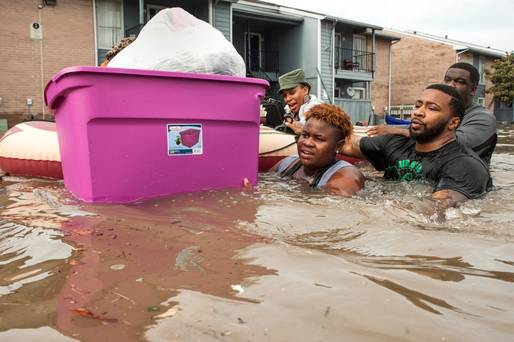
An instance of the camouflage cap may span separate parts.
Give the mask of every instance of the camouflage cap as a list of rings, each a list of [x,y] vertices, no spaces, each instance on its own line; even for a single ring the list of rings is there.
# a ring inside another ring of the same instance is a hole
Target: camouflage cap
[[[305,79],[305,75],[303,70],[301,69],[295,69],[279,77],[278,81],[279,83],[280,88],[279,89],[279,93],[280,93],[284,90],[295,88],[298,84],[302,84],[307,85],[310,90],[310,85]]]

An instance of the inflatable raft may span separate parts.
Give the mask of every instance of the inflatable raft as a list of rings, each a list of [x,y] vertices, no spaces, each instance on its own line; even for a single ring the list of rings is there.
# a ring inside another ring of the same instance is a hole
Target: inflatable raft
[[[264,126],[260,126],[259,147],[259,171],[262,172],[268,170],[286,156],[297,153],[295,136],[293,135],[277,131],[272,128]]]
[[[7,174],[25,176],[45,177],[63,179],[60,154],[55,122],[32,121],[19,124],[8,130],[0,140],[0,168]],[[295,135],[280,132],[265,126],[261,126],[259,142],[259,172],[267,171],[280,160],[289,155],[297,153]],[[338,159],[343,159],[353,163],[360,160],[338,155]],[[355,133],[359,133],[356,128]]]
[[[23,176],[33,176],[55,178],[63,178],[59,148],[55,123],[43,121],[33,121],[18,124],[7,131],[0,140],[0,169],[7,174]]]

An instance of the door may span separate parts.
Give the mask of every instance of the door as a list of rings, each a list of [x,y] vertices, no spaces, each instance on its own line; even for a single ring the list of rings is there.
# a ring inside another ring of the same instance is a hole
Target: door
[[[105,55],[112,47],[114,45],[118,43],[124,35],[123,28],[123,20],[122,15],[123,9],[121,0],[96,0],[96,16],[97,34],[98,66],[103,62]]]
[[[262,40],[261,34],[257,33],[249,33],[245,32],[245,60],[248,70],[253,71],[259,71],[262,66],[261,54],[262,50],[261,48]]]
[[[367,59],[367,41],[366,36],[355,34],[353,37],[353,57],[354,69],[361,70],[368,70]]]

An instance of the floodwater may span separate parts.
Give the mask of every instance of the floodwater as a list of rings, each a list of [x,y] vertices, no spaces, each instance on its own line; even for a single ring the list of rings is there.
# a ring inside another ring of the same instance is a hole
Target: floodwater
[[[345,199],[307,190],[296,184],[288,184],[269,174],[260,175],[259,189],[247,192],[235,190],[189,194],[131,205],[89,205],[76,202],[58,181],[5,177],[0,191],[0,341],[336,341],[347,340],[378,341],[506,341],[514,338],[514,126],[499,126],[499,143],[490,167],[496,188],[484,198],[467,202],[459,208],[448,209],[439,216],[427,216],[420,210],[430,192],[426,184],[384,183],[377,173],[364,166],[368,181],[366,189],[355,198]]]

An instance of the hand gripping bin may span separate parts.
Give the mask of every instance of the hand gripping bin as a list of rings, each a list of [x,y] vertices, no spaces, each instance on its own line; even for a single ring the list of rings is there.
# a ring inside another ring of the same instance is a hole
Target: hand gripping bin
[[[122,203],[186,192],[242,186],[244,177],[257,184],[259,125],[259,106],[260,98],[269,84],[263,80],[217,75],[91,67],[72,67],[64,69],[54,76],[45,89],[45,102],[55,113],[65,186],[76,197],[87,202],[101,202]],[[202,146],[193,153],[173,154],[170,149],[174,142],[170,138],[170,131],[178,127],[195,128]]]

